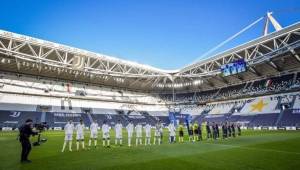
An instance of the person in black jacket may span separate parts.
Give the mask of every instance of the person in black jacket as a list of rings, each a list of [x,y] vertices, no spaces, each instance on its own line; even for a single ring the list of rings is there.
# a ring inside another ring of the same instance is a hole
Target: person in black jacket
[[[21,144],[22,148],[21,157],[21,163],[29,163],[32,161],[28,160],[28,156],[31,150],[31,144],[29,139],[31,135],[32,136],[37,135],[38,133],[33,131],[32,129],[33,123],[32,125],[33,121],[31,119],[27,119],[25,123],[25,124],[19,127],[19,140]]]

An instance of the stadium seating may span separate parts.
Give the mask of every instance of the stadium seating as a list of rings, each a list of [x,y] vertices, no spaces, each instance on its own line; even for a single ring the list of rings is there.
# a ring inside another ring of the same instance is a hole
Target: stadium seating
[[[88,127],[93,119],[101,125],[105,119],[112,127],[119,119],[124,126],[131,120],[134,124],[140,123],[144,124],[148,123],[154,125],[160,119],[164,125],[170,124],[169,110],[165,104],[173,99],[173,94],[165,94],[153,95],[135,92],[122,91],[74,82],[59,81],[51,79],[45,79],[26,76],[20,76],[12,74],[1,73],[0,104],[0,127],[7,126],[16,128],[28,118],[32,119],[37,123],[46,121],[50,127],[63,127],[68,120],[72,119],[76,124],[81,118]],[[179,110],[175,116],[177,120],[184,121],[186,115],[192,116],[192,122],[214,122],[221,123],[226,121],[240,123],[249,127],[260,126],[300,126],[300,97],[299,92],[288,92],[300,90],[300,72],[296,77],[292,74],[268,78],[262,80],[229,86],[224,88],[199,92],[181,93],[177,94],[175,102],[185,102],[189,103],[178,105]],[[194,103],[202,103],[199,105]]]
[[[295,102],[293,106],[293,109],[300,109],[300,93],[298,93],[298,94],[295,98]]]
[[[63,97],[72,97],[79,96],[77,97],[83,96],[87,98],[91,98],[104,100],[133,102],[150,103],[159,103],[161,99],[157,97],[152,96],[148,94],[135,92],[131,92],[119,90],[115,90],[107,88],[76,82],[59,81],[51,79],[43,78],[37,78],[21,75],[17,75],[5,73],[0,73],[1,79],[1,84],[2,86],[0,90],[8,92],[21,93],[25,93],[35,95],[47,95]]]
[[[222,115],[217,115],[209,114],[211,115],[206,115],[203,120],[203,121],[208,122],[214,122],[220,124],[227,121],[229,115],[226,114]]]
[[[278,126],[283,126],[281,127],[288,126],[295,126],[299,127],[300,125],[300,113],[296,112],[296,113],[291,109],[288,109],[284,110],[281,118],[279,122],[278,121]]]
[[[188,114],[193,116],[194,115],[198,115],[202,114],[206,107],[207,106],[199,106],[189,105],[185,105],[181,107],[181,112],[185,114]]]
[[[274,113],[278,113],[281,111],[278,109],[276,109],[278,102],[277,98],[274,96],[269,96],[265,97],[258,97],[254,99],[254,100],[247,103],[245,105],[241,110],[242,111],[234,113],[235,114],[259,114]]]
[[[215,115],[220,114],[224,114],[231,113],[232,110],[234,105],[236,104],[233,102],[228,103],[228,102],[226,103],[215,103],[210,105],[213,105],[213,107],[211,111],[210,110],[209,114],[213,114]]]
[[[255,115],[255,116],[252,120],[252,121],[247,125],[251,127],[260,126],[275,126],[276,124],[276,122],[279,116],[279,114],[258,114],[260,115]]]
[[[212,122],[221,123],[226,121],[240,123],[249,127],[260,126],[300,126],[300,113],[293,111],[299,111],[300,105],[300,97],[299,93],[286,93],[288,94],[283,94],[260,97],[239,101],[235,100],[233,101],[210,103],[204,106],[190,105],[182,106],[180,113],[187,114],[192,116],[192,122],[196,121],[201,122]],[[50,127],[63,127],[66,122],[71,118],[76,124],[81,118],[88,127],[90,124],[91,120],[97,121],[101,125],[105,119],[112,127],[119,119],[125,127],[130,120],[135,124],[140,123],[144,124],[149,123],[153,126],[159,119],[166,125],[170,122],[167,111],[140,111],[116,109],[94,108],[90,108],[88,112],[84,112],[85,108],[74,107],[70,110],[67,106],[64,110],[57,106],[52,106],[49,111],[46,111],[46,116],[45,120]],[[24,122],[25,117],[33,119],[36,122],[42,122],[42,116],[43,112],[37,111],[39,106],[7,103],[1,103],[0,107],[2,110],[0,114],[1,127],[8,126],[13,127],[17,127]],[[283,109],[282,105],[286,104],[288,104],[293,108],[287,109]],[[182,122],[185,119],[181,116],[182,120],[179,118]]]
[[[281,92],[285,92],[291,90],[300,90],[300,73],[298,73],[296,78],[294,82],[294,74],[280,75],[281,76],[266,78],[261,80],[240,84],[236,85],[232,85],[224,88],[213,90],[204,91],[192,93],[180,93],[176,94],[175,101],[186,102],[186,103],[193,102],[208,102],[208,101],[212,102],[216,100],[226,100],[236,98],[248,97],[248,96],[268,94],[276,92],[276,93]],[[161,94],[160,97],[165,101],[172,101],[172,94]]]

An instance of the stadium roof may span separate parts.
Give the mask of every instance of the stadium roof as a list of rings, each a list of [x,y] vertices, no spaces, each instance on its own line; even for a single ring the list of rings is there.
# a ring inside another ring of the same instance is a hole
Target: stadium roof
[[[164,70],[150,66],[84,50],[51,42],[9,32],[0,30],[0,70],[34,75],[52,77],[74,81],[78,81],[122,88],[133,90],[149,92],[170,92],[174,90],[179,91],[198,91],[224,87],[233,84],[237,84],[274,75],[283,74],[287,72],[292,72],[299,71],[300,67],[300,59],[299,55],[300,47],[300,22],[292,25],[261,37],[231,49],[190,65],[178,70]],[[243,58],[247,63],[248,71],[240,74],[224,77],[220,73],[220,66]]]

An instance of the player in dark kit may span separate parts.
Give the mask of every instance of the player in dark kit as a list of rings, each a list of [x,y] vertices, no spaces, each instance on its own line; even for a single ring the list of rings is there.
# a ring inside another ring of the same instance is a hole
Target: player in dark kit
[[[211,129],[208,121],[206,124],[206,125],[207,139],[211,138],[212,133],[211,135]]]
[[[202,138],[202,127],[201,122],[198,126],[198,140],[200,141],[204,140]]]
[[[189,138],[189,142],[193,141],[193,127],[190,123],[188,130]]]
[[[238,136],[241,136],[241,127],[239,123],[237,126],[238,134]]]
[[[184,128],[182,123],[180,123],[178,128],[179,130],[179,142],[183,143],[184,142],[184,138],[183,140],[184,137],[184,133],[183,130]]]
[[[232,123],[231,127],[231,131],[233,132],[231,132],[233,137],[235,137],[235,127],[234,123]]]
[[[215,130],[215,125],[213,121],[212,126],[212,138],[215,139],[215,132],[214,134]]]
[[[194,137],[193,139],[194,143],[195,141],[199,141],[199,137],[198,126],[199,126],[197,121],[195,121],[193,127],[193,133]]]
[[[21,163],[29,163],[32,161],[28,160],[28,156],[31,150],[31,144],[29,139],[31,135],[32,136],[37,135],[38,133],[33,131],[32,128],[33,124],[32,126],[33,121],[30,119],[25,120],[27,121],[23,125],[19,127],[19,140],[21,144],[22,148],[21,157]]]
[[[216,136],[217,134],[216,138],[219,138],[219,127],[217,123],[216,124],[215,126],[216,130]]]
[[[228,137],[231,137],[231,127],[229,122],[227,127],[228,133]]]
[[[216,124],[213,122],[212,128],[213,132],[213,139],[216,140],[217,136]]]
[[[223,139],[226,139],[227,137],[227,125],[225,122],[222,126],[222,129]]]

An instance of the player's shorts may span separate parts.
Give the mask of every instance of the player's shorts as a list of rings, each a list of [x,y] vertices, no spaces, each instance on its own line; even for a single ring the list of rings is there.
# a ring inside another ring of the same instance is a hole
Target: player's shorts
[[[191,130],[187,131],[189,132],[189,136],[193,136],[193,131]]]
[[[72,141],[72,136],[74,135],[70,134],[65,134],[65,141]]]
[[[90,134],[90,138],[94,139],[98,138],[98,133],[96,132],[91,132]]]
[[[155,131],[154,137],[155,136],[156,137],[160,137],[161,135],[160,131]]]
[[[117,140],[118,139],[122,139],[122,133],[117,132],[116,135]]]
[[[199,133],[200,132],[196,129],[195,131],[194,129],[194,135],[198,135]]]
[[[136,133],[136,137],[138,138],[142,138],[142,133]]]
[[[76,134],[76,140],[84,140],[84,134]]]
[[[108,133],[103,133],[103,140],[110,139],[110,134]]]
[[[128,132],[128,138],[132,138],[133,134],[132,132]]]
[[[145,137],[146,135],[146,138],[150,138],[151,137],[151,133],[146,133]]]
[[[184,136],[184,132],[183,131],[179,131],[179,136],[182,137]]]

